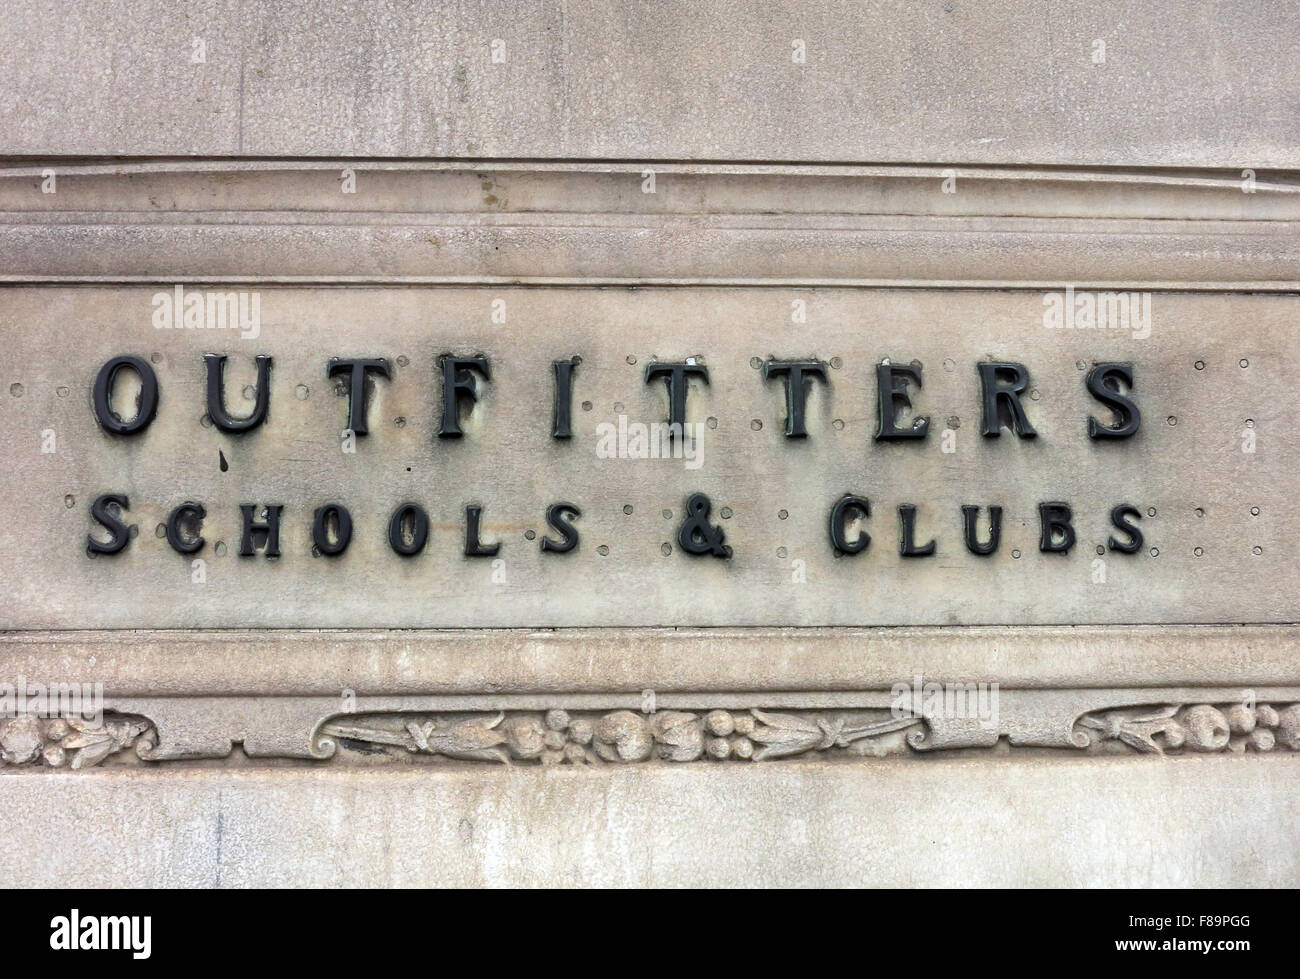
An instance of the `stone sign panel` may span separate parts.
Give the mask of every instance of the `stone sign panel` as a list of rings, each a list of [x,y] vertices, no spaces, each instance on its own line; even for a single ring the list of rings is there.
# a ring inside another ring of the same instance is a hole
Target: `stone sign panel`
[[[27,217],[4,244],[11,282],[0,297],[9,366],[6,516],[0,529],[7,664],[24,677],[51,669],[106,682],[111,718],[88,753],[80,729],[28,731],[14,759],[77,764],[232,756],[330,758],[348,765],[432,760],[582,763],[855,756],[1009,744],[1088,751],[1284,750],[1296,746],[1293,635],[1297,511],[1293,492],[1296,362],[1287,349],[1297,312],[1287,186],[1268,183],[1244,204],[1237,179],[1164,180],[1160,219],[1139,216],[1113,178],[1062,172],[1028,181],[992,169],[958,177],[972,193],[943,217],[923,215],[953,177],[928,168],[575,167],[555,165],[221,166],[180,164],[86,166],[63,175],[59,195],[32,195],[39,171],[13,171],[0,190]],[[1079,225],[1080,201],[1101,216]]]
[[[1278,394],[1300,384],[1286,345],[1298,309],[1292,296],[1176,293],[713,288],[132,286],[7,289],[1,297],[14,372],[5,413],[9,427],[48,444],[11,469],[0,563],[14,590],[4,615],[7,628],[123,628],[761,626],[1286,622],[1294,612],[1277,594],[1295,585],[1294,540],[1300,524],[1291,488],[1293,405]],[[29,574],[32,540],[42,541],[41,574]]]

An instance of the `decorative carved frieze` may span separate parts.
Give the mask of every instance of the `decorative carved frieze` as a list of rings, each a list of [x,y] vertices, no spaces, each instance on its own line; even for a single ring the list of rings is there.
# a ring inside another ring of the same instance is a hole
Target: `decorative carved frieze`
[[[151,722],[145,718],[131,715],[108,716],[98,721],[62,717],[40,718],[30,713],[0,720],[0,759],[4,766],[43,766],[76,770],[97,766],[112,755],[133,748],[139,753],[145,753],[156,744],[157,735]]]
[[[390,718],[374,717],[330,721],[322,732],[345,746],[364,751],[366,745],[396,746],[413,752],[474,761],[535,762],[544,765],[661,760],[686,763],[700,759],[758,761],[802,755],[812,752],[875,756],[906,751],[904,732],[924,724],[920,717],[893,718],[886,712],[798,712],[713,710],[704,714],[669,710],[645,715],[628,710],[574,714],[560,709],[544,712],[514,712],[451,718],[435,715]]]
[[[1244,704],[1220,705],[1196,704],[1105,711],[1087,714],[1080,718],[1076,728],[1090,745],[1095,742],[1117,742],[1137,752],[1160,754],[1187,752],[1268,752],[1278,748],[1300,751],[1300,704],[1281,706],[1263,704],[1253,707]]]
[[[466,712],[374,712],[331,716],[319,724],[315,737],[315,759],[335,758],[358,764],[413,755],[472,762],[550,766],[665,762],[880,758],[888,756],[919,757],[933,750],[963,749],[990,753],[998,743],[934,739],[935,727],[942,719],[878,709],[813,710],[719,709],[704,711],[664,710],[647,713],[630,710],[513,710]],[[1075,720],[1069,744],[1085,753],[1100,756],[1141,753],[1163,756],[1196,753],[1284,753],[1300,751],[1300,704],[1182,704],[1127,707],[1086,712]],[[166,735],[147,716],[107,712],[100,722],[26,715],[0,720],[0,767],[90,768],[127,751],[118,761],[151,765],[187,757],[164,752]],[[1012,750],[1049,750],[1012,737]],[[300,752],[263,752],[258,757],[301,757]],[[253,760],[245,752],[229,753],[236,764]]]
[[[929,721],[919,716],[894,717],[887,711],[818,711],[714,710],[706,713],[675,711],[640,714],[629,710],[573,713],[559,709],[545,712],[504,712],[470,715],[372,715],[330,720],[320,733],[359,758],[400,747],[408,752],[471,761],[539,763],[543,765],[712,760],[762,760],[802,757],[875,757],[922,754],[927,740]],[[1096,754],[1111,754],[1120,745],[1144,753],[1300,751],[1300,705],[1174,705],[1101,711],[1085,714],[1076,721],[1074,746]]]

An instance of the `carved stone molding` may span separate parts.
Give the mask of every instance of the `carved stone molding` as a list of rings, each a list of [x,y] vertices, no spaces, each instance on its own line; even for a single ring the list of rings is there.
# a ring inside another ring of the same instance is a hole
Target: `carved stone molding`
[[[375,746],[392,746],[416,753],[473,761],[534,762],[544,765],[642,762],[654,759],[686,763],[705,758],[761,761],[819,752],[875,757],[906,750],[904,733],[923,724],[921,717],[892,717],[884,712],[798,712],[713,710],[703,714],[669,710],[643,715],[629,710],[575,715],[559,708],[544,713],[518,712],[453,717],[421,715],[375,716],[330,721],[322,732],[344,747],[364,754]]]
[[[715,708],[708,711],[667,709],[647,713],[627,708],[611,710],[375,711],[328,715],[300,734],[308,748],[293,745],[291,736],[278,743],[249,741],[216,732],[205,745],[168,744],[168,727],[139,714],[108,712],[101,722],[22,715],[0,721],[0,768],[92,768],[104,762],[147,764],[201,758],[224,758],[235,765],[268,757],[334,760],[348,764],[425,760],[550,766],[703,761],[848,760],[891,757],[918,757],[936,750],[970,749],[984,755],[999,746],[1017,751],[1049,748],[1095,756],[1141,753],[1162,756],[1203,753],[1300,753],[1300,703],[1185,703],[1135,705],[1084,712],[1058,737],[992,719],[965,726],[937,715],[886,709],[811,709]],[[194,736],[181,725],[181,739]],[[1019,734],[997,734],[1016,727]]]
[[[1300,181],[1294,171],[1260,172],[1251,194],[1243,194],[1239,171],[1135,169],[1106,171],[1045,167],[990,167],[554,162],[335,161],[223,160],[58,164],[58,194],[38,193],[45,162],[0,167],[0,282],[254,282],[258,284],[413,284],[871,286],[970,288],[1090,288],[1294,291],[1297,287],[1295,222],[1300,214]],[[339,173],[355,173],[366,193],[340,195]],[[656,194],[641,192],[647,166],[656,172]],[[961,183],[962,193],[940,192],[947,176]]]
[[[363,759],[398,747],[408,752],[469,761],[538,763],[544,765],[713,760],[762,761],[797,757],[850,758],[921,755],[927,747],[933,719],[920,716],[894,716],[889,712],[770,711],[754,708],[744,711],[715,709],[706,713],[671,711],[641,714],[629,710],[574,715],[560,708],[544,712],[499,712],[494,715],[374,715],[332,720],[323,726],[322,735]],[[1072,746],[1093,754],[1111,754],[1117,748],[1160,755],[1183,753],[1300,751],[1300,705],[1176,704],[1086,713],[1075,722]],[[948,742],[939,748],[972,747]]]
[[[363,695],[416,696],[532,695],[553,698],[569,709],[576,698],[613,691],[731,692],[751,697],[742,707],[778,703],[751,692],[819,693],[873,690],[910,680],[922,663],[928,678],[949,682],[1000,682],[1005,698],[1012,689],[1177,688],[1186,685],[1245,689],[1300,688],[1300,627],[1293,625],[1179,625],[991,626],[868,628],[606,628],[597,629],[77,630],[0,632],[0,679],[56,675],[103,682],[108,693],[121,698],[175,698],[177,703],[208,695],[335,699],[344,687]],[[473,709],[492,710],[507,704],[498,696],[496,704],[480,696]],[[980,660],[990,646],[1001,651],[995,666]]]

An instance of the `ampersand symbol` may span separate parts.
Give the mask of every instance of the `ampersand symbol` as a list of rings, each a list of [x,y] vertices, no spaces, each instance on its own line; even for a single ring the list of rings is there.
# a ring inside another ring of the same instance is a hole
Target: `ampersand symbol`
[[[725,536],[721,528],[709,524],[708,519],[711,508],[710,500],[705,494],[695,493],[686,502],[686,517],[679,531],[678,542],[682,550],[689,554],[700,555],[710,553],[719,558],[729,558],[732,553],[731,548],[723,543]]]

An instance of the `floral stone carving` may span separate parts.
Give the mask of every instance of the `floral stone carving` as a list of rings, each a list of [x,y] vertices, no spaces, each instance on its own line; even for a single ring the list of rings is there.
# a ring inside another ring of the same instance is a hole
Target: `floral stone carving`
[[[1085,714],[1077,721],[1076,728],[1087,743],[1114,741],[1139,752],[1161,754],[1181,752],[1268,752],[1280,747],[1294,751],[1300,750],[1300,704],[1278,707],[1266,704],[1251,706],[1244,704],[1220,705],[1197,704],[1164,706],[1156,708],[1119,709]]]
[[[112,755],[132,747],[140,754],[156,744],[156,734],[151,723],[145,718],[132,715],[108,715],[99,723],[76,718],[41,718],[29,713],[0,720],[0,761],[6,766],[44,765],[53,768],[81,769],[96,766]]]
[[[754,709],[746,711],[714,710],[702,715],[681,711],[662,711],[647,715],[627,710],[575,715],[563,710],[460,716],[431,715],[388,717],[372,715],[354,720],[336,718],[325,725],[321,733],[363,753],[376,750],[374,746],[395,746],[417,754],[439,755],[454,759],[499,762],[535,762],[543,765],[621,763],[650,761],[687,762],[703,759],[760,761],[816,752],[877,755],[908,750],[902,732],[923,724],[921,717],[894,718],[887,711],[815,712],[779,712]]]
[[[359,761],[384,761],[411,756],[477,762],[549,766],[606,764],[764,761],[797,758],[826,760],[925,754],[936,749],[929,739],[941,717],[897,716],[885,708],[752,710],[662,711],[646,714],[627,709],[571,712],[563,709],[460,712],[376,712],[334,715],[320,724],[313,740],[321,758],[333,756]],[[1073,723],[1073,745],[1090,755],[1136,752],[1157,756],[1202,753],[1300,753],[1300,704],[1184,703],[1111,707],[1081,713]],[[87,769],[134,749],[133,763],[154,764],[160,732],[147,716],[108,712],[100,722],[26,715],[0,719],[0,768]],[[942,747],[987,750],[990,745],[948,744]],[[228,756],[235,762],[251,760],[238,753]],[[1012,741],[1011,750],[1035,747]],[[215,753],[188,757],[222,757]]]

